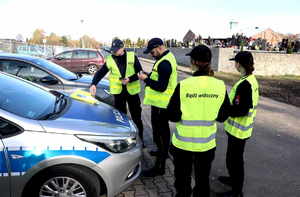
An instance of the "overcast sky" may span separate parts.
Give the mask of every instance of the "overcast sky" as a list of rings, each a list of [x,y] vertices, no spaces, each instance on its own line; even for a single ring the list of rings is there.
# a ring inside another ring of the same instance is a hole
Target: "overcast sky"
[[[281,33],[300,33],[300,0],[253,0],[249,1],[233,0],[153,0],[149,1],[143,0],[38,0],[0,0],[0,19],[1,23],[0,38],[16,38],[16,35],[20,33],[24,38],[31,37],[33,31],[37,28],[44,29],[47,35],[53,32],[61,36],[68,35],[75,39],[77,39],[84,34],[94,37],[99,41],[110,43],[111,39],[116,36],[122,39],[129,38],[135,40],[139,37],[148,39],[152,37],[171,38],[181,40],[189,29],[203,37],[226,37],[237,31],[250,35],[269,28]],[[229,21],[239,22],[230,30]],[[260,27],[256,31],[255,27]]]

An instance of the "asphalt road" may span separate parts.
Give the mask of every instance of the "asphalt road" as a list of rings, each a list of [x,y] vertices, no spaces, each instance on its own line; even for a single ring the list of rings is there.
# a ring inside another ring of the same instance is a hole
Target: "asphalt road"
[[[245,197],[300,197],[300,112],[300,108],[272,100],[264,97],[260,97],[255,125],[252,138],[247,141],[245,151],[245,182],[244,191]],[[219,175],[227,175],[225,163],[225,158],[227,142],[227,137],[223,130],[223,125],[219,123],[219,128],[217,136],[217,150],[211,173],[211,180],[212,190],[216,192],[225,191],[230,189],[219,183],[216,179]],[[141,61],[144,70],[150,72],[152,67],[151,63]],[[143,112],[143,119],[145,124],[149,126],[150,120],[150,114]],[[178,71],[179,81],[191,75]],[[174,124],[170,124],[173,131],[175,129]],[[142,109],[149,108],[144,105]],[[150,130],[145,132],[151,132]]]

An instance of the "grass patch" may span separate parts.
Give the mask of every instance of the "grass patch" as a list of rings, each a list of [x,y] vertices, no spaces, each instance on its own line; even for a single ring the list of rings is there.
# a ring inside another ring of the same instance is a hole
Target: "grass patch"
[[[287,75],[281,76],[258,76],[260,75],[256,76],[259,84],[260,90],[260,95],[272,98],[272,99],[290,104],[300,107],[300,76]],[[215,72],[215,77],[224,80],[227,85],[231,85],[231,86],[239,80],[240,76],[239,74],[226,73],[222,72]]]
[[[296,80],[300,81],[300,76],[294,75],[290,75],[274,76],[269,76],[255,75],[257,79],[262,80],[269,80],[267,79],[272,80]],[[229,73],[221,72],[215,72],[215,76],[218,77],[218,76],[221,77],[228,79],[232,78],[235,79],[239,79],[240,77],[240,75],[238,74]]]

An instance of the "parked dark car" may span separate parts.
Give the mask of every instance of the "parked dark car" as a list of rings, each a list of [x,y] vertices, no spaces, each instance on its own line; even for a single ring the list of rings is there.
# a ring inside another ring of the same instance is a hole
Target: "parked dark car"
[[[104,57],[100,51],[95,49],[73,49],[75,50],[70,50],[62,52],[48,59],[49,60],[73,72],[80,73],[84,73],[95,74],[98,69],[104,64]]]
[[[16,54],[0,53],[0,71],[12,74],[35,83],[45,86],[51,89],[63,91],[68,93],[72,93],[77,89],[88,91],[92,80],[92,76],[86,75],[76,74],[50,61],[41,58],[35,57]],[[113,104],[113,96],[109,92],[109,84],[108,80],[104,79],[100,81],[97,87],[97,91],[96,98],[99,100],[111,105]]]

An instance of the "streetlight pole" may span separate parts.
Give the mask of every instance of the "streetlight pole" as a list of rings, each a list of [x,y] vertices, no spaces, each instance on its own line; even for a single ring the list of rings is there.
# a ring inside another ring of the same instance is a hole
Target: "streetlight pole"
[[[232,30],[233,26],[238,24],[239,23],[235,21],[231,21],[229,22],[230,30],[230,34],[232,34]]]
[[[84,34],[82,34],[81,40],[82,48],[85,48],[84,43]],[[82,25],[82,29],[84,29],[83,25],[84,21],[82,18],[80,21]]]

